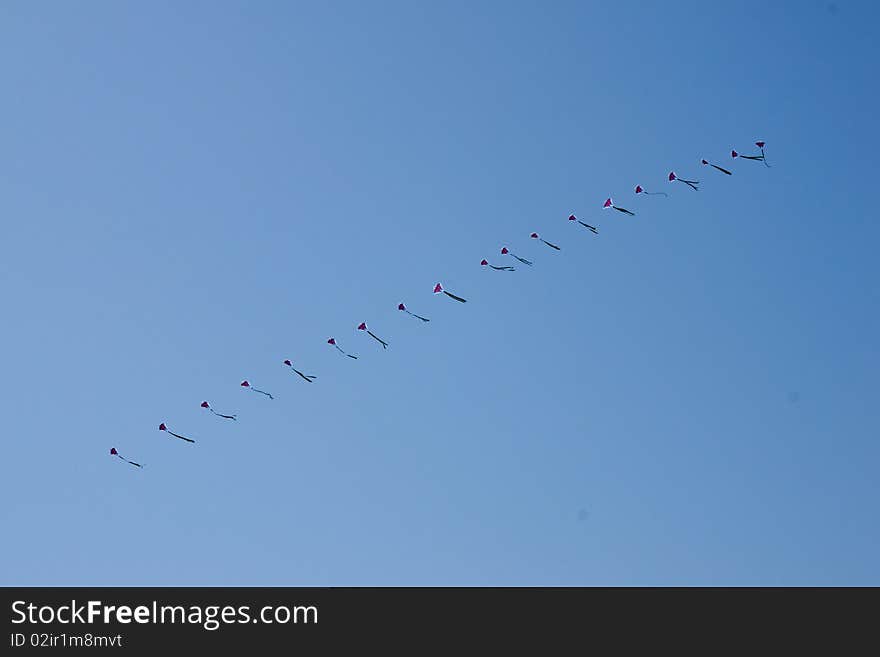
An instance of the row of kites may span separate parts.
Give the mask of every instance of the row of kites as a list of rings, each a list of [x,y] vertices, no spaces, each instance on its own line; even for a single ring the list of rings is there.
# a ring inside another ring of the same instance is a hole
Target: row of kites
[[[765,141],[758,141],[754,143],[761,152],[748,155],[740,154],[735,149],[731,151],[731,158],[760,162],[769,167],[764,151]],[[672,171],[667,176],[669,183],[680,183],[695,191],[699,190],[700,181],[680,177],[676,172]],[[224,421],[237,421],[237,415],[219,412],[207,401],[202,401],[201,408]],[[313,383],[317,377],[303,372],[288,359],[282,363],[290,369],[291,373],[309,384]],[[467,303],[466,299],[444,288],[441,282],[434,284],[433,291],[435,295],[443,295],[459,303]],[[378,343],[385,350],[390,344],[371,331],[366,323],[362,321],[356,329],[363,332]],[[159,430],[176,439],[190,443],[196,443],[194,439],[171,430],[163,421],[158,426]],[[271,393],[253,386],[249,380],[243,380],[240,384],[241,388],[270,399],[275,399]],[[493,264],[484,258],[480,264],[495,271],[512,272],[516,270],[516,265]],[[604,209],[613,210],[632,217],[635,213],[614,203],[613,199],[608,197],[603,204]],[[513,259],[523,265],[532,266],[533,262],[514,253],[505,246],[501,249],[500,254]],[[345,351],[335,338],[330,337],[326,343],[348,359],[358,359],[357,355]],[[404,303],[399,303],[398,310],[409,315],[419,321],[427,323],[430,319],[411,311]],[[114,446],[109,453],[136,468],[142,468],[143,464],[126,458]],[[710,167],[727,176],[732,175],[732,171],[702,158],[701,164]],[[573,214],[568,217],[570,222],[576,222],[594,234],[598,234],[598,228],[582,221]],[[665,191],[649,191],[637,184],[634,189],[635,194],[669,196]],[[538,233],[532,232],[530,237],[557,251],[562,250],[559,246],[542,238]]]

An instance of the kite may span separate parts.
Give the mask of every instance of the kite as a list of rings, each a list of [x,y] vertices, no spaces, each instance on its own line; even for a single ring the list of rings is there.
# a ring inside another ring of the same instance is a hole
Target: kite
[[[144,467],[141,464],[131,461],[125,458],[119,454],[115,447],[110,449],[110,455],[116,456],[122,460],[136,467],[140,468]]]
[[[507,249],[507,247],[503,247],[501,250],[501,255],[509,255],[513,257],[524,264],[531,266],[533,265],[533,262],[520,257],[514,254]]]
[[[764,151],[765,142],[763,141],[756,141],[755,144],[760,150],[761,152],[761,156],[763,163],[764,161],[765,166],[769,168],[770,166],[766,161],[766,159]]]
[[[575,221],[590,230],[595,234],[598,234],[598,230],[597,228],[586,223],[578,219],[577,219],[575,215],[571,214],[568,219],[571,221]]]
[[[674,171],[669,172],[668,180],[671,182],[674,181],[678,181],[686,184],[694,190],[699,191],[697,186],[700,182],[698,181],[689,180],[678,178]]]
[[[301,372],[292,366],[292,362],[288,359],[283,360],[283,364],[291,368],[292,371],[308,382],[312,383],[316,377],[312,375],[306,375]]]
[[[383,349],[387,349],[388,343],[383,340],[371,332],[367,327],[366,323],[364,321],[358,325],[357,330],[364,331],[374,339],[382,345]]]
[[[413,313],[407,309],[404,303],[400,303],[398,306],[398,310],[406,313],[424,322],[428,322],[431,320],[429,319]]]
[[[560,247],[545,240],[538,235],[539,234],[534,232],[529,236],[533,239],[537,239],[545,244],[550,247],[557,250],[561,250]]]
[[[770,167],[770,166],[766,161],[764,151],[765,141],[758,141],[754,143],[761,150],[761,155],[751,155],[753,156],[739,154],[736,150],[732,150],[731,153],[732,158],[740,158],[764,162],[765,166]]]
[[[635,188],[635,193],[638,194],[655,195],[659,195],[668,196],[668,194],[664,192],[648,192],[638,184]]]
[[[160,431],[164,431],[175,437],[188,442],[193,443],[196,442],[191,439],[175,433],[170,431],[167,427],[163,421],[158,427]]]
[[[635,216],[635,213],[628,210],[624,208],[620,207],[614,205],[612,198],[608,197],[603,205],[603,209],[612,208],[616,210],[631,216]]]
[[[236,415],[228,415],[217,413],[214,409],[210,407],[209,403],[207,401],[203,401],[200,406],[205,409],[209,410],[213,414],[221,418],[233,420],[237,420]]]
[[[275,399],[270,393],[254,388],[250,385],[249,381],[245,380],[240,383],[241,388],[242,387],[261,394],[268,397],[270,399]]]
[[[326,342],[331,345],[339,351],[343,355],[356,360],[359,356],[349,354],[340,348],[336,342],[335,338],[330,337]]]
[[[497,266],[490,264],[485,258],[480,263],[483,268],[487,266],[494,270],[501,271],[515,271],[515,267],[511,266]]]
[[[732,175],[732,172],[728,170],[709,162],[705,159],[701,159],[701,163],[704,165],[709,165],[721,172],[728,175]]]
[[[438,282],[434,287],[433,292],[435,294],[442,293],[453,299],[462,303],[466,303],[466,299],[462,298],[451,293],[443,289],[442,284]]]

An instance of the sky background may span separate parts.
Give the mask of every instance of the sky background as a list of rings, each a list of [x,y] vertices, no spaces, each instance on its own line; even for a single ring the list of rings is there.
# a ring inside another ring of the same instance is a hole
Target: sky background
[[[880,585],[878,390],[880,315],[877,197],[879,8],[871,2],[446,2],[18,2],[0,4],[0,222],[2,417],[0,585]],[[499,264],[503,245],[536,263],[511,274],[480,269],[482,257]],[[755,139],[764,139],[770,167],[729,157],[730,148],[752,154]],[[666,182],[668,170],[703,181],[699,192]],[[287,357],[319,379],[309,386],[282,366]],[[354,327],[362,321],[391,344],[387,352]],[[227,423],[199,409],[203,399],[240,420]],[[463,305],[430,292],[437,281],[469,301]],[[198,441],[191,446],[156,430],[162,423]],[[274,402],[238,387],[243,378],[275,395]],[[344,359],[325,343],[331,335],[360,360]],[[600,209],[609,194],[636,217]],[[395,310],[400,301],[432,320],[424,324]],[[732,178],[700,165],[701,156],[733,169]],[[108,455],[111,447],[147,467],[139,471]],[[598,237],[566,219],[570,212],[600,228]],[[533,230],[563,248],[558,253],[527,237]],[[636,198],[634,185],[671,194]]]

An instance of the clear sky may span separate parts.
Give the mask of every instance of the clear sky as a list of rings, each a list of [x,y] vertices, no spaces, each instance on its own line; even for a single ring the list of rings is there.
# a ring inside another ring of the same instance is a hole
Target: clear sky
[[[441,585],[880,584],[878,385],[880,318],[877,212],[878,7],[870,2],[447,2],[18,2],[0,4],[0,146],[2,419],[0,584],[39,585]],[[483,256],[498,264],[504,244],[536,265],[509,273],[480,269]],[[763,138],[770,167],[730,158],[731,147],[750,154]],[[699,193],[666,181],[668,170],[703,181]],[[286,357],[320,378],[311,386],[282,367]],[[387,352],[354,327],[362,320],[391,345]],[[464,305],[430,292],[437,281],[469,300]],[[228,423],[199,409],[203,399],[240,420]],[[198,441],[192,446],[156,430],[161,422]],[[276,395],[274,402],[239,388],[242,378]],[[361,359],[346,360],[325,343],[331,335]],[[108,455],[111,446],[147,467],[139,471]],[[600,227],[598,237],[566,219],[570,212]],[[432,320],[425,325],[395,309],[400,301]],[[609,194],[636,217],[600,209]],[[701,156],[733,169],[731,178],[700,164]],[[534,230],[563,248],[558,253],[527,237]],[[635,197],[636,183],[671,196]]]

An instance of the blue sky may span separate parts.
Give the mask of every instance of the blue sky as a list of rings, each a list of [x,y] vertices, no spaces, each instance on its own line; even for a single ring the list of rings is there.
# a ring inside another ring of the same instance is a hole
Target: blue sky
[[[5,2],[0,9],[0,72],[3,78],[0,272],[3,418],[1,583],[8,585],[783,585],[880,584],[878,507],[878,228],[876,212],[878,9],[868,2],[695,3],[478,3],[108,2],[71,3]],[[480,269],[503,245],[536,262],[511,274]],[[763,138],[771,168],[729,158],[731,147],[747,153]],[[703,181],[699,193],[666,182],[668,170]],[[311,387],[281,366],[286,357],[320,378]],[[232,425],[201,411],[202,399],[240,418]],[[387,353],[354,327],[362,321],[391,344]],[[470,300],[464,305],[430,292],[436,281]],[[198,442],[187,445],[156,430],[161,421]],[[243,378],[277,396],[274,402],[239,389]],[[107,455],[112,446],[147,467],[138,471]],[[565,220],[570,212],[600,227],[599,237]],[[331,335],[361,359],[344,359],[325,343]],[[601,211],[609,194],[636,217]],[[395,310],[400,301],[433,321],[425,325]],[[669,192],[671,197],[634,197],[635,184]],[[733,169],[732,178],[700,165],[701,156]],[[562,247],[558,254],[527,237],[533,230]]]

